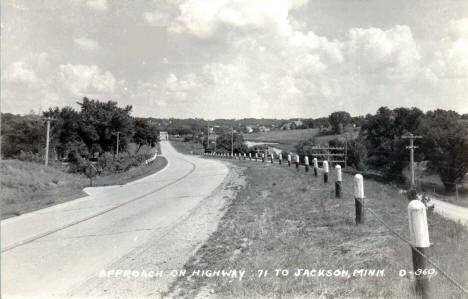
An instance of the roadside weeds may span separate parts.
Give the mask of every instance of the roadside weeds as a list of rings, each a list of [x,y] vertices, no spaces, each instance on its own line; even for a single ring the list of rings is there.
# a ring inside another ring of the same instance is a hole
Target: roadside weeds
[[[330,177],[329,183],[324,185],[322,176],[315,178],[311,172],[305,173],[302,167],[298,173],[295,168],[258,162],[231,160],[233,164],[241,166],[246,179],[246,185],[231,202],[216,231],[209,239],[185,265],[188,274],[198,270],[243,269],[247,272],[243,281],[224,277],[205,277],[191,276],[181,277],[173,284],[170,294],[176,297],[192,298],[197,296],[221,298],[228,297],[258,298],[275,297],[287,298],[316,297],[374,297],[409,298],[414,297],[412,276],[399,277],[400,270],[412,271],[411,252],[410,247],[399,241],[368,212],[365,225],[358,226],[354,225],[354,200],[348,191],[341,199],[334,199],[334,177]],[[465,270],[467,266],[468,238],[466,232],[462,226],[436,215],[429,215],[429,225],[431,240],[434,244],[428,251],[429,256],[463,284],[468,285],[468,275]],[[395,187],[370,180],[365,180],[366,204],[379,214],[382,219],[403,236],[408,236],[407,201]],[[356,269],[384,269],[385,277],[309,277],[292,275],[298,269],[347,269],[351,272]],[[462,294],[438,274],[432,280],[433,291],[436,297],[462,298]],[[344,189],[352,190],[352,176],[343,174]],[[275,275],[275,269],[289,269],[289,276]],[[268,270],[268,275],[259,277],[258,270]]]

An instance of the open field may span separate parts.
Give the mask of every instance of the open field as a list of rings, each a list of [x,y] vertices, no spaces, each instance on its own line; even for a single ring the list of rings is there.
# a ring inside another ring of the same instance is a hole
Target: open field
[[[246,179],[246,185],[231,202],[216,231],[186,264],[187,274],[197,270],[237,269],[246,271],[244,279],[234,278],[186,276],[177,279],[168,295],[193,298],[197,295],[204,297],[280,298],[353,297],[413,298],[413,281],[409,276],[399,277],[399,270],[412,270],[411,253],[409,245],[396,238],[371,214],[367,212],[365,224],[358,226],[354,225],[354,201],[350,191],[352,187],[352,175],[343,174],[345,194],[343,199],[334,199],[333,184],[324,185],[322,177],[316,178],[302,168],[299,173],[292,167],[251,162],[231,160],[232,164],[242,169]],[[432,245],[427,254],[463,285],[468,287],[468,234],[461,225],[435,215],[429,214],[429,227]],[[366,206],[372,208],[391,228],[408,239],[407,200],[395,187],[370,180],[365,180]],[[345,269],[352,273],[356,269],[384,269],[384,277],[316,277],[294,276],[295,269]],[[462,293],[454,288],[443,276],[439,274],[431,279],[434,298],[463,298]],[[276,276],[275,269],[289,269],[289,276]],[[259,277],[257,270],[268,270],[268,275]]]
[[[310,138],[318,135],[319,129],[312,128],[314,129],[283,130],[277,130],[266,132],[262,132],[247,134],[243,134],[245,140],[255,141],[274,142],[278,142],[285,143],[293,141],[297,141]]]
[[[329,140],[337,138],[341,140],[345,140],[345,134],[337,135],[318,136],[320,129],[312,129],[284,130],[278,130],[267,132],[261,133],[243,134],[244,139],[249,141],[262,142],[274,142],[279,144],[273,146],[286,151],[293,151],[296,144],[300,141],[309,139],[315,137],[316,143],[318,144],[327,145]],[[347,132],[348,138],[354,138],[358,136],[358,131]]]
[[[46,167],[40,164],[15,160],[3,160],[1,163],[1,172],[2,176],[1,185],[2,213],[2,219],[18,215],[50,206],[78,198],[86,195],[82,190],[90,184],[89,179],[83,175],[73,174],[67,173],[59,169],[52,167]],[[125,172],[103,176],[99,176],[93,179],[93,186],[101,186],[125,184],[156,172],[163,168],[167,163],[166,159],[162,157],[158,157],[151,165],[147,166],[134,167]]]

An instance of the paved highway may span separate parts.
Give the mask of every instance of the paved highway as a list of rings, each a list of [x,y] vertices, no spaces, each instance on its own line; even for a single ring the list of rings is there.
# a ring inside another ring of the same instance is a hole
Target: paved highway
[[[228,167],[216,160],[208,160],[180,154],[167,142],[161,142],[163,155],[168,159],[167,167],[155,174],[122,186],[90,188],[86,190],[90,195],[73,201],[5,220],[1,222],[2,236],[2,298],[37,298],[77,296],[104,296],[123,295],[124,293],[113,294],[111,290],[98,288],[93,284],[101,270],[117,266],[119,261],[125,260],[128,267],[143,266],[143,261],[138,261],[138,257],[145,258],[144,252],[154,252],[155,247],[162,251],[158,256],[144,262],[147,267],[155,267],[154,262],[166,263],[177,252],[177,265],[182,265],[189,252],[207,236],[207,232],[214,229],[216,223],[210,215],[217,215],[217,211],[211,210],[221,208],[217,200],[207,201],[225,180],[229,172]],[[202,211],[206,213],[196,218],[203,223],[191,228],[189,241],[180,238],[176,241],[170,239],[171,234],[176,228],[188,230],[182,227],[188,216]],[[145,293],[125,293],[131,296],[156,294],[159,290],[152,289]],[[139,281],[147,288],[152,288],[151,283]],[[109,286],[122,284],[112,280]],[[105,280],[98,283],[105,286]]]

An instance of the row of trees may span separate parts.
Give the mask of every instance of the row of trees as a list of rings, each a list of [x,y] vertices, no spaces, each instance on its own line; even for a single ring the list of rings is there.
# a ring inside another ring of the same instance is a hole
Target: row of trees
[[[51,127],[50,142],[51,154],[55,153],[59,159],[76,159],[77,156],[90,158],[105,153],[115,152],[118,138],[119,142],[119,148],[124,151],[130,142],[138,144],[138,151],[144,144],[154,146],[158,139],[159,133],[155,125],[145,119],[131,117],[132,106],[120,107],[113,101],[103,102],[86,98],[77,104],[81,107],[78,111],[70,107],[58,108],[51,108],[42,115],[32,115],[21,116],[9,114],[2,114],[2,158],[14,158],[26,153],[34,155],[39,155],[43,153],[45,145],[45,123],[44,118],[52,118]]]
[[[418,148],[415,152],[415,161],[428,161],[429,170],[437,172],[447,191],[453,191],[456,184],[460,184],[468,170],[468,120],[466,115],[460,115],[454,111],[436,110],[425,113],[416,108],[402,108],[390,109],[386,107],[382,107],[373,115],[368,114],[363,121],[360,133],[358,138],[348,143],[349,163],[361,169],[366,168],[378,171],[391,179],[402,179],[402,171],[409,165],[408,150],[408,140],[401,137],[410,133],[423,136],[417,142]]]

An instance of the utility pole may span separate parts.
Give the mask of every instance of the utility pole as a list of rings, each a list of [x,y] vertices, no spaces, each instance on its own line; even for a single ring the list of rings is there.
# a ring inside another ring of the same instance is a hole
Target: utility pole
[[[410,150],[410,159],[411,179],[411,187],[414,187],[415,185],[415,181],[414,162],[414,149],[417,149],[418,147],[419,146],[414,146],[414,140],[422,138],[422,136],[416,136],[411,133],[408,135],[406,135],[402,136],[402,139],[409,139],[410,141],[410,145],[405,148]]]
[[[45,119],[47,123],[46,143],[45,154],[45,166],[48,166],[49,155],[49,151],[50,135],[50,122],[56,119],[50,118],[45,118]]]
[[[214,137],[215,135],[214,146],[214,152],[216,153],[217,138],[216,133],[215,133]]]
[[[116,153],[117,157],[119,153],[119,136],[120,132],[118,130],[117,133],[117,138]]]
[[[347,166],[347,161],[348,145],[348,136],[346,132],[345,134],[345,150],[344,163],[344,167],[346,170]]]
[[[231,157],[233,154],[233,147],[234,149],[233,145],[233,142],[234,130],[232,126],[231,137]]]
[[[207,125],[207,139],[206,150],[208,150],[209,146],[209,133],[210,135],[209,125]]]

